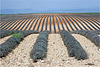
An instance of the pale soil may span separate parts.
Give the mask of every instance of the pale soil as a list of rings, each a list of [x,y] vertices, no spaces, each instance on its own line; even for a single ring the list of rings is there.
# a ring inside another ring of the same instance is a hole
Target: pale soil
[[[36,63],[33,63],[32,59],[30,57],[30,53],[35,42],[38,36],[38,34],[32,34],[30,35],[25,38],[24,39],[19,45],[19,46],[12,51],[7,57],[1,59],[0,57],[0,63],[1,67],[100,67],[100,49],[99,49],[89,40],[83,36],[82,36],[78,34],[72,34],[78,41],[85,50],[87,53],[89,58],[85,60],[82,60],[78,61],[72,57],[69,57],[68,54],[67,48],[65,46],[60,35],[58,34],[50,34],[48,40],[48,45],[47,58],[44,58],[44,60],[40,60]],[[2,39],[0,39],[0,44],[4,42],[6,41],[4,40],[6,40],[11,36],[7,36],[9,37],[6,37]]]
[[[4,43],[5,41],[11,37],[12,36],[8,36],[0,39],[0,44]]]

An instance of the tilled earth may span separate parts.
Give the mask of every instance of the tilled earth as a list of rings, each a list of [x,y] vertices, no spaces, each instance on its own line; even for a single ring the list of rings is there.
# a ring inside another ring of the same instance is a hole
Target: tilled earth
[[[24,40],[20,42],[19,46],[14,49],[10,54],[7,54],[9,55],[3,58],[0,58],[0,63],[1,67],[100,67],[100,49],[97,47],[96,47],[94,43],[93,43],[85,37],[81,35],[77,34],[72,34],[75,38],[81,45],[85,50],[87,53],[89,58],[85,60],[81,60],[77,61],[78,60],[73,57],[69,57],[68,54],[67,48],[65,46],[60,35],[61,34],[49,34],[48,41],[48,46],[47,57],[42,60],[38,60],[38,62],[33,62],[33,61],[30,57],[30,53],[34,44],[35,43],[37,38],[39,34],[32,34],[30,35],[25,38],[24,39]],[[10,36],[0,39],[0,44],[1,44],[7,40],[7,39],[11,37],[12,36]]]
[[[69,31],[82,30],[100,30],[100,22],[99,18],[100,20],[99,14],[25,14],[21,15],[17,14],[18,15],[7,15],[0,17],[1,18],[0,21],[1,19],[0,28],[2,30],[33,30],[41,32],[45,30],[47,30],[51,32],[52,33],[56,33],[60,31],[58,30],[65,30],[71,32]]]

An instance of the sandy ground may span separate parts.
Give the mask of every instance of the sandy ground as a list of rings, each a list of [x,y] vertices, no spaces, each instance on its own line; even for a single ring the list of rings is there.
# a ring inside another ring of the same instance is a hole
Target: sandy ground
[[[0,63],[1,67],[100,67],[100,49],[95,46],[95,44],[94,44],[89,40],[83,36],[82,36],[78,34],[72,34],[78,41],[85,50],[87,53],[89,58],[85,60],[83,60],[77,61],[75,58],[71,57],[68,56],[68,52],[67,49],[64,44],[60,35],[61,34],[50,34],[48,40],[48,45],[47,58],[44,58],[44,60],[38,60],[38,62],[37,63],[33,63],[32,59],[30,57],[30,53],[35,42],[38,36],[38,34],[32,34],[30,35],[25,38],[24,39],[19,45],[19,46],[12,51],[7,57],[1,59],[0,57]],[[6,37],[2,39],[0,39],[0,44],[2,43],[10,37],[9,35],[8,37]]]
[[[4,43],[5,41],[11,37],[12,36],[8,36],[0,39],[0,44]]]

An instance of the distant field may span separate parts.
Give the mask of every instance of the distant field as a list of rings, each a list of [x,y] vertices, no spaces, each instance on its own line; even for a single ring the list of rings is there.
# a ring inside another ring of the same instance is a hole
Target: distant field
[[[69,13],[71,14],[67,13],[41,13],[37,14],[38,13],[34,14],[14,14],[6,15],[0,18],[3,20],[1,21],[1,25],[0,29],[3,30],[32,30],[41,31],[48,30],[53,33],[55,33],[59,32],[59,30],[75,31],[76,30],[100,30],[100,26],[99,21],[100,18],[98,13],[77,13],[79,14],[75,13]]]
[[[99,14],[83,14],[78,13],[80,14],[73,13],[75,14],[63,13],[44,13],[46,14],[41,13],[39,14],[12,14],[1,16],[0,17],[0,59],[1,67],[35,67],[33,66],[40,67],[38,66],[45,67],[81,67],[79,66],[88,67],[100,67],[100,36],[100,19]],[[48,30],[49,31],[44,31],[44,30]],[[38,62],[33,62],[33,61],[37,61]],[[50,34],[48,33],[51,32]]]
[[[94,12],[96,13],[51,13],[54,14],[100,14],[99,12]],[[27,13],[30,14],[52,14],[50,13]],[[6,14],[0,14],[0,16],[4,15],[8,15]],[[15,14],[7,14],[10,15],[17,15]],[[23,14],[17,14],[20,15],[25,15]]]
[[[61,13],[64,14],[100,14],[100,13]]]
[[[7,14],[0,14],[0,16],[5,15]]]

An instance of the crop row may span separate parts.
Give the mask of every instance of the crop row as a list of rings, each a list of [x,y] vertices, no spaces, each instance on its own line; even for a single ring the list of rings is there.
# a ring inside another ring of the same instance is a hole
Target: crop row
[[[78,41],[68,32],[64,30],[63,30],[61,31],[60,32],[61,36],[64,42],[64,43],[68,50],[68,53],[70,57],[74,57],[79,60],[84,59],[88,58],[87,57],[87,54],[84,49],[83,49]]]
[[[14,49],[17,45],[18,47],[18,43],[19,44],[22,39],[23,41],[24,36],[23,33],[19,32],[21,33],[14,34],[13,37],[10,38],[5,42],[0,45],[0,58],[5,57],[7,55],[9,55],[7,54],[13,50],[11,49]]]
[[[4,57],[10,53],[13,49],[19,45],[20,41],[22,41],[24,38],[25,37],[29,35],[30,34],[37,33],[39,32],[29,31],[18,31],[20,32],[16,31],[19,33],[15,33],[15,30],[14,33],[15,34],[12,33],[14,35],[11,36],[13,37],[11,37],[3,43],[0,45],[0,58]],[[5,30],[6,33],[3,34],[6,34],[7,32],[10,33],[11,35],[11,32],[12,32],[13,32],[14,31],[6,31]],[[5,35],[7,36],[9,34]]]
[[[85,17],[70,16],[58,16],[54,15],[56,16],[43,16],[36,18],[34,15],[33,18],[21,19],[2,21],[1,24],[0,29],[3,30],[32,30],[41,31],[48,30],[53,33],[59,32],[61,30],[73,31],[78,30],[99,30],[100,28],[100,26],[99,21],[90,19],[88,19]]]
[[[45,31],[41,32],[36,41],[30,54],[30,57],[35,61],[37,61],[37,59],[44,59],[42,58],[46,57],[47,47],[48,37],[49,31]]]
[[[64,43],[68,50],[69,56],[73,57],[74,55],[75,57],[75,58],[79,60],[82,59],[86,59],[87,57],[87,55],[83,48],[81,47],[79,43],[71,34],[66,31],[60,31],[60,33],[64,42]],[[35,61],[39,60],[37,59],[42,59],[46,57],[47,48],[47,44],[48,40],[49,31],[43,31],[45,32],[41,32],[38,37],[34,45],[32,51],[31,49],[30,57]],[[25,37],[28,35],[33,33],[33,31],[20,31],[19,33],[13,34],[13,36],[7,40],[7,41],[0,45],[0,57],[6,57],[4,56],[8,55],[8,53],[12,51],[17,45],[18,47],[18,45],[24,38]]]
[[[100,36],[97,35],[100,33],[100,30],[95,31],[83,30],[78,30],[80,31],[75,31],[72,33],[79,34],[80,34],[84,36],[93,42],[96,46],[100,47]]]
[[[82,48],[80,44],[71,34],[71,33],[68,32],[64,30],[63,30],[59,32],[65,45],[68,50],[68,53],[70,57],[74,57],[79,60],[83,59],[83,60],[88,58],[87,54],[83,48]],[[39,33],[40,32],[36,32],[28,30],[29,31],[19,31],[18,33],[14,33],[10,38],[0,45],[0,58],[5,57],[7,55],[15,48],[19,45],[20,41],[22,41],[24,38],[25,37],[31,34],[35,33]],[[30,57],[35,61],[39,60],[37,59],[42,59],[46,57],[47,48],[48,44],[47,46],[48,38],[48,36],[50,32],[45,30],[46,31],[41,32],[38,37],[34,45],[33,44],[33,48],[30,53]],[[100,47],[100,37],[95,33],[93,32],[95,31],[91,31],[85,30],[87,31],[82,30],[80,31],[71,32],[74,33],[80,34],[85,36],[93,42],[98,46]]]
[[[15,33],[22,32],[24,33],[24,36],[26,36],[30,34],[39,33],[38,31],[28,30],[24,31],[18,30],[0,30],[0,39],[10,35]]]
[[[97,34],[100,34],[100,30],[94,30],[93,32]]]
[[[20,32],[16,30],[17,31],[12,30],[14,31],[4,30],[0,30],[0,39],[10,35],[16,33]]]

